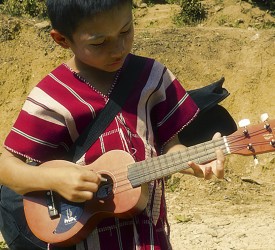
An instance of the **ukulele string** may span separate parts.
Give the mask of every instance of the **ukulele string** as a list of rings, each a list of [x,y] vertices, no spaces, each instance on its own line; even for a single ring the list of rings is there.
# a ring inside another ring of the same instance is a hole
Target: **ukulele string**
[[[245,144],[244,139],[244,135],[234,135],[232,136],[228,136],[229,140],[227,141],[233,145],[230,146],[231,152],[232,153],[236,153],[239,151],[249,147],[249,143],[247,141]],[[249,133],[249,137],[246,139],[251,139],[253,136],[253,143],[251,144],[252,148],[254,146],[256,147],[261,146],[265,146],[270,145],[270,141],[261,139],[254,139],[258,137],[256,136],[263,135],[263,132],[267,130],[263,128],[261,129],[253,131],[255,132]],[[262,152],[258,152],[256,153],[260,153]],[[237,144],[237,145],[234,144],[238,143]]]
[[[177,157],[177,161],[176,164],[173,160],[169,161],[168,161],[164,158],[165,160],[162,168],[158,168],[157,170],[147,165],[142,168],[147,170],[145,171],[135,173],[135,177],[130,180],[133,181],[152,175],[151,176],[156,174],[162,173],[168,169],[174,169],[176,165],[177,166],[180,166],[180,169],[189,168],[187,164],[188,161],[193,161],[198,159],[197,153],[198,154],[199,154],[201,158],[209,155],[210,153],[208,152],[201,155],[202,152],[205,152],[205,145],[202,148],[202,145],[200,149],[197,145],[195,149],[189,150],[189,155],[192,155],[192,157],[189,156],[188,159],[183,160],[181,155],[177,156],[178,152],[173,154],[173,158]],[[215,159],[215,150],[214,150],[217,146],[217,144],[218,140],[215,140],[215,145],[212,140],[203,144],[205,144],[209,145],[209,144],[213,145],[210,149],[208,146],[207,151],[212,150],[210,155],[213,155],[210,160]],[[125,184],[120,183],[126,180],[124,179],[120,180],[119,180],[115,183],[117,184],[116,188],[121,188],[125,185],[129,185],[129,181]],[[150,179],[149,181],[144,181],[140,183],[145,183],[151,181]],[[225,145],[224,144],[223,140],[222,143],[218,143],[221,145]],[[139,161],[138,163],[132,164],[135,165],[135,164],[139,165]],[[172,172],[178,172],[178,170],[176,170]],[[185,164],[187,165],[183,167],[184,163]],[[186,153],[186,150],[182,152]],[[196,151],[196,154],[194,152],[191,151]],[[152,158],[153,160],[157,158]],[[150,178],[153,179],[157,179],[155,178]],[[172,174],[170,173],[171,174],[166,174],[168,175]],[[148,170],[149,167],[149,172]],[[125,177],[125,172],[124,175]]]
[[[215,148],[223,146],[223,151],[225,148],[223,139],[219,139],[221,140],[210,141],[203,143],[187,148],[183,151],[176,152],[149,159],[139,163],[144,165],[146,165],[142,168],[147,170],[136,174],[134,179],[138,179],[146,176],[151,175],[157,172],[161,173],[170,168],[188,163],[188,161],[198,161],[201,163],[209,161],[215,159],[214,154],[215,156]],[[154,162],[156,162],[155,166],[159,164],[164,167],[160,168],[154,168]],[[188,164],[186,167],[182,167],[182,169],[189,168]],[[150,166],[150,162],[151,164],[153,166]],[[159,161],[156,159],[160,159]],[[149,162],[145,164],[144,163]],[[177,170],[174,171],[177,172]]]
[[[156,169],[152,169],[152,166],[148,166],[151,164],[149,163],[154,164],[154,162],[158,161],[157,164],[162,165],[163,165],[163,168],[157,168],[160,172],[174,165],[173,163],[171,165],[171,161],[167,161],[166,157],[167,158],[177,158],[176,160],[180,160],[179,164],[181,164],[184,162],[193,161],[199,158],[205,157],[206,156],[210,154],[209,152],[205,153],[205,149],[204,148],[209,144],[214,144],[212,143],[214,142],[211,141],[204,143],[206,145],[198,147],[199,146],[197,146],[193,148],[186,148],[187,150],[182,152],[184,155],[184,153],[188,155],[187,159],[183,160],[182,155],[178,152],[167,155],[157,156],[159,157],[148,158],[147,160],[130,164],[132,165],[136,165],[137,168],[141,166],[142,168],[142,165],[146,165],[146,169],[148,168],[152,170],[150,171],[145,171],[147,172],[142,171],[140,174],[136,173],[135,178],[141,178],[149,174],[156,172]],[[123,167],[116,169],[119,171],[113,171],[112,174],[118,178],[121,174],[123,178],[124,177],[128,171],[125,171],[125,167]],[[209,148],[208,146],[207,150],[212,150],[213,147]],[[212,155],[215,151],[210,151]],[[224,144],[222,140],[222,142],[219,146]],[[201,152],[205,154],[201,155],[200,156]],[[123,181],[126,179],[123,179],[119,181]],[[204,149],[200,150],[200,147]],[[146,164],[145,164],[146,162],[150,162]],[[160,158],[163,156],[163,159]],[[173,162],[174,159],[172,159],[172,162]],[[215,147],[217,146],[215,143]],[[159,161],[156,159],[160,159]]]

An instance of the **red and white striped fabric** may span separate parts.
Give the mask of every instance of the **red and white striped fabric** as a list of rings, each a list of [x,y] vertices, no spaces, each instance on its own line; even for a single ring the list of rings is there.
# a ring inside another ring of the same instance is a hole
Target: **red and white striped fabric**
[[[94,89],[92,85],[84,81],[64,64],[62,64],[44,78],[30,93],[11,131],[5,141],[4,146],[9,150],[27,158],[40,162],[63,158],[72,144],[86,127],[98,114],[104,107],[110,95],[105,95]],[[194,119],[198,112],[198,108],[171,72],[163,65],[152,59],[147,59],[146,64],[122,110],[105,131],[82,158],[80,164],[90,164],[107,151],[117,149],[124,150],[133,156],[137,162],[160,154],[161,148],[174,136]],[[163,180],[159,180],[149,184],[150,196],[148,205],[144,212],[130,220],[121,220],[112,218],[102,221],[85,242],[78,244],[77,249],[162,249],[169,249],[169,243],[166,230],[166,215]],[[112,88],[119,87],[119,80]]]

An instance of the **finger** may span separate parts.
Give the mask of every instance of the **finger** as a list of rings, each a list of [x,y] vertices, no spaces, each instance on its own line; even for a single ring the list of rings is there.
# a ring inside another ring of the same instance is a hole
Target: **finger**
[[[212,168],[210,166],[206,166],[205,169],[204,175],[204,179],[207,180],[211,179],[213,175]]]
[[[76,190],[82,191],[86,191],[95,193],[96,191],[97,193],[98,187],[99,187],[97,183],[93,182],[85,182]]]
[[[188,162],[189,167],[193,170],[194,174],[194,176],[201,178],[205,177],[204,176],[204,174],[201,168],[195,163],[191,161]]]
[[[94,193],[92,192],[86,191],[82,191],[80,192],[71,199],[71,201],[76,202],[84,202],[92,199],[94,195]]]
[[[102,177],[99,173],[98,175],[100,182],[104,182],[102,183],[107,182],[108,182],[108,179],[104,177]]]
[[[83,177],[83,180],[96,183],[99,184],[100,184],[100,183],[102,179],[101,175],[98,174],[90,170],[87,170]]]
[[[224,178],[224,167],[225,157],[221,149],[217,149],[216,152],[216,158],[217,156],[216,164],[216,168],[215,170],[217,178],[221,178],[220,179]]]
[[[217,133],[216,132],[212,138],[212,140],[215,140],[221,138],[221,134],[222,133],[218,132]]]
[[[84,191],[82,192],[81,193],[81,197],[83,197],[83,199],[87,200],[91,200],[93,198],[94,194],[93,192],[88,191]]]

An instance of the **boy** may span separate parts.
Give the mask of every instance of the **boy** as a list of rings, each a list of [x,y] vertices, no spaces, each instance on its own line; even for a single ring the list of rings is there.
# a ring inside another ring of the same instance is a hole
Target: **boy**
[[[120,69],[127,70],[129,58],[134,57],[130,52],[132,48],[134,33],[131,0],[47,0],[47,7],[53,29],[51,35],[55,42],[66,49],[71,49],[74,55],[68,62],[59,66],[41,81],[32,91],[26,101],[20,114],[4,144],[5,150],[0,159],[0,183],[20,194],[42,190],[53,190],[68,200],[74,202],[84,202],[91,199],[97,190],[101,180],[101,176],[80,166],[90,164],[106,152],[117,149],[127,151],[137,162],[168,152],[184,150],[184,146],[180,144],[177,134],[195,118],[199,110],[195,104],[169,70],[161,64],[148,58],[138,80],[121,111],[98,139],[76,164],[64,160],[68,150],[92,119],[96,117],[106,104],[114,88],[119,87]],[[116,218],[103,219],[85,240],[71,249],[171,249],[167,232],[167,223],[163,179],[149,183],[149,200],[146,208],[143,212],[131,219],[123,220]],[[223,178],[224,170],[224,157],[221,150],[217,150],[217,161],[204,165],[198,165],[193,162],[189,163],[190,168],[182,172],[209,179],[215,174],[219,178]],[[37,162],[41,167],[32,167],[25,163],[26,159]],[[46,246],[37,240],[37,249],[42,249]],[[20,249],[35,249],[23,244]],[[16,239],[9,242],[11,248]]]

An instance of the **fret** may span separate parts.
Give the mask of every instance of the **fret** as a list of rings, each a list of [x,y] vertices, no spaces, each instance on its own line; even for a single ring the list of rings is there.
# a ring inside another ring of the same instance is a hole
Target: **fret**
[[[171,159],[168,161],[166,159],[167,165],[166,163],[167,167],[167,169],[170,171],[167,173],[171,174],[170,173],[175,171],[175,167],[177,164],[174,156],[176,155],[174,154],[170,154],[169,158]]]
[[[166,169],[167,172],[167,168],[165,168],[165,167],[167,160],[167,158],[164,159],[164,162],[161,161],[161,158],[158,157],[158,168],[160,168],[159,174],[158,177],[166,174],[165,171],[162,171]]]
[[[187,158],[186,163],[191,160],[190,149],[191,148],[187,148],[186,151]],[[181,154],[183,156],[182,151]],[[182,157],[182,158],[183,158],[184,157]]]
[[[205,154],[204,150],[200,150],[200,151],[197,149],[201,148],[201,145],[197,146],[193,146],[189,149],[190,159],[188,160],[193,161],[197,161],[195,162],[200,163],[202,162],[201,159]]]
[[[208,153],[209,148],[207,147],[207,143],[203,143],[205,152],[206,152],[206,155],[207,159],[205,160],[209,161],[210,159],[210,157]]]
[[[201,159],[200,161],[201,158],[198,151],[198,146],[200,145],[196,145],[194,146],[193,146],[195,150],[195,154],[194,154],[193,158],[196,158],[198,163],[201,163]]]

